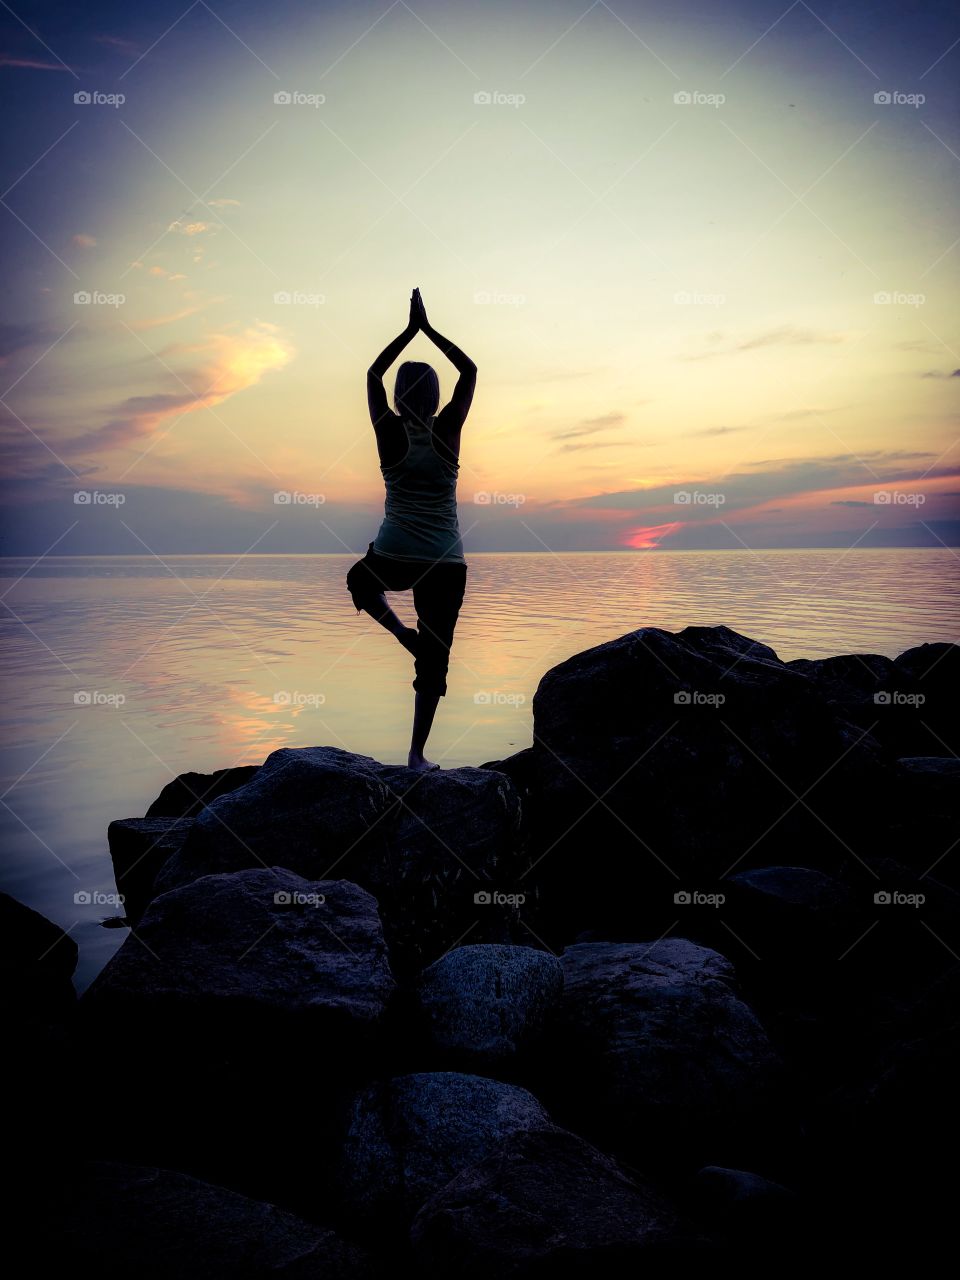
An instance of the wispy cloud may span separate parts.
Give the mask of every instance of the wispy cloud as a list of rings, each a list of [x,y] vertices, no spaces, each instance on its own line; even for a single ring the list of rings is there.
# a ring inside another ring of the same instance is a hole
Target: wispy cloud
[[[552,438],[558,440],[567,440],[595,434],[612,428],[621,426],[626,420],[626,415],[621,412],[615,411],[600,416],[583,419],[573,426],[550,433]]]
[[[848,340],[851,335],[838,331],[817,330],[789,325],[784,325],[752,336],[726,342],[725,345],[715,345],[713,350],[681,356],[682,360],[691,361],[710,359],[723,355],[729,355],[769,348],[840,344]],[[715,344],[723,342],[725,335],[715,333],[708,336],[708,340]]]

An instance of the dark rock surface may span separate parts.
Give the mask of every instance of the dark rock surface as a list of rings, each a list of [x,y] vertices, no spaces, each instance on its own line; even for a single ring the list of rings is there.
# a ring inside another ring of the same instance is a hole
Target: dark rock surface
[[[573,1134],[558,1129],[521,1133],[507,1138],[482,1162],[461,1172],[423,1205],[410,1231],[418,1261],[429,1275],[485,1278],[493,1276],[600,1276],[614,1280],[633,1280],[650,1260],[702,1248],[707,1244],[662,1193],[629,1175],[612,1160]]]
[[[623,1135],[680,1149],[687,1145],[699,1149],[761,1121],[772,1098],[779,1066],[777,1057],[757,1017],[738,995],[733,967],[724,956],[683,939],[668,938],[639,944],[598,943],[573,945],[563,952],[564,990],[560,1039],[568,1054],[564,1070],[565,1088],[581,1101],[585,1115],[610,1136]]]
[[[451,1072],[414,1073],[370,1086],[354,1098],[348,1111],[343,1150],[342,1187],[346,1202],[355,1213],[375,1221],[393,1215],[409,1221],[423,1202],[462,1170],[485,1159],[513,1133],[553,1127],[543,1106],[527,1091],[489,1078]]]
[[[563,985],[563,971],[559,960],[546,952],[527,947],[507,945],[483,944],[464,946],[451,951],[424,971],[418,983],[418,998],[424,1020],[426,1036],[435,1047],[491,1068],[512,1058],[538,1041],[549,1018],[558,1011]]]
[[[168,860],[180,851],[192,825],[192,818],[148,817],[114,820],[108,827],[108,840],[117,888],[123,896],[123,909],[128,922],[136,924],[154,895],[154,883],[158,873]]]
[[[162,892],[207,874],[259,865],[282,865],[313,880],[335,875],[362,885],[377,897],[392,956],[397,966],[428,964],[451,945],[474,923],[480,936],[505,937],[509,930],[508,914],[500,908],[477,913],[473,894],[484,889],[508,889],[522,868],[519,847],[519,802],[512,785],[499,773],[468,768],[420,774],[332,748],[305,748],[274,751],[250,783],[215,800],[201,812],[181,852],[170,859],[157,878],[156,890]]]
[[[373,897],[348,881],[308,881],[280,867],[205,877],[155,898],[138,926],[87,991],[82,1002],[85,1018],[118,1021],[130,1034],[136,1025],[167,1043],[212,1043],[221,1049],[249,1045],[279,1032],[296,1042],[334,1036],[341,1049],[371,1035],[395,988]]]
[[[71,1269],[109,1270],[152,1280],[213,1280],[217,1277],[265,1278],[282,1276],[283,1280],[368,1280],[375,1274],[364,1250],[324,1228],[275,1207],[171,1170],[112,1162],[92,1162],[82,1168],[58,1216],[51,1216],[31,1245],[33,1260],[68,1264]]]
[[[146,818],[182,818],[195,817],[214,800],[248,783],[259,771],[260,765],[246,765],[216,770],[209,774],[190,772],[179,775],[164,787],[159,796],[151,805],[146,814]]]
[[[646,1259],[682,1248],[718,1250],[720,1262],[775,1270],[797,1260],[864,1265],[952,1243],[953,1190],[929,1144],[951,1153],[957,1138],[960,771],[955,755],[958,646],[924,645],[893,660],[868,654],[783,663],[772,649],[720,626],[672,633],[646,627],[568,659],[543,677],[534,703],[534,745],[489,765],[420,775],[329,747],[278,750],[262,765],[176,778],[146,817],[113,824],[110,844],[129,899],[132,935],[75,1008],[70,981],[77,950],[56,926],[0,898],[5,987],[17,1075],[11,1111],[26,1133],[13,1150],[22,1200],[44,1204],[44,1179],[67,1188],[53,1218],[71,1232],[73,1196],[135,1274],[315,1275],[363,1274],[368,1262],[344,1241],[361,1240],[379,1274],[560,1276],[641,1274]],[[128,1167],[86,1174],[73,1168],[79,1140],[87,1153]],[[76,1137],[74,1087],[93,1123]],[[71,1235],[81,1264],[95,1245]],[[243,1259],[228,1250],[256,1236]]]
[[[815,866],[833,874],[874,850],[885,821],[873,801],[891,780],[895,764],[882,745],[800,671],[780,661],[772,650],[724,628],[688,628],[676,634],[647,627],[570,658],[543,676],[534,699],[534,747],[488,767],[499,767],[516,783],[524,808],[524,830],[535,866],[528,879],[536,887],[545,926],[569,935],[575,922],[582,928],[635,922],[655,937],[672,923],[673,892],[693,885],[708,891],[731,870],[788,862]],[[549,931],[541,934],[551,946],[558,941]]]

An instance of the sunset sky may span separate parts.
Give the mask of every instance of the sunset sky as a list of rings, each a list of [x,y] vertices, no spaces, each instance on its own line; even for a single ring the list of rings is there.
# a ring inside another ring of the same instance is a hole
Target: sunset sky
[[[464,437],[459,498],[466,551],[960,544],[960,335],[957,324],[960,22],[954,5],[783,0],[518,3],[514,0],[327,3],[237,0],[69,6],[41,1],[3,8],[0,66],[5,132],[0,219],[5,257],[0,366],[5,554],[363,551],[377,529],[383,490],[365,399],[366,366],[405,323],[410,288],[420,286],[431,322],[477,361],[480,382]],[[421,336],[405,354],[436,364],[446,400],[455,374]]]

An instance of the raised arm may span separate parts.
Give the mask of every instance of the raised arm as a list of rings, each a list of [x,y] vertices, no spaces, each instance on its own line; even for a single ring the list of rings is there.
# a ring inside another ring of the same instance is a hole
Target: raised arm
[[[459,347],[438,332],[428,321],[418,288],[414,292],[412,315],[416,317],[420,329],[443,353],[451,362],[458,371],[459,375],[450,404],[451,411],[462,425],[471,406],[476,384],[477,366]]]
[[[367,385],[368,405],[372,424],[376,427],[380,421],[390,413],[386,392],[382,382],[383,376],[415,335],[420,327],[415,301],[417,292],[411,295],[410,316],[407,327],[383,349],[369,368],[367,375]]]

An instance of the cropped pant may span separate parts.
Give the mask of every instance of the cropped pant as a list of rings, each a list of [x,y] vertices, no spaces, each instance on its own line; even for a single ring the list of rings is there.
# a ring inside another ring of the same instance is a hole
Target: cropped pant
[[[467,566],[461,562],[404,560],[381,556],[375,552],[371,541],[364,557],[351,567],[346,578],[346,584],[357,611],[376,605],[377,599],[384,591],[411,591],[418,622],[418,639],[416,645],[414,690],[442,696],[447,692],[446,679],[453,636],[465,592]]]

